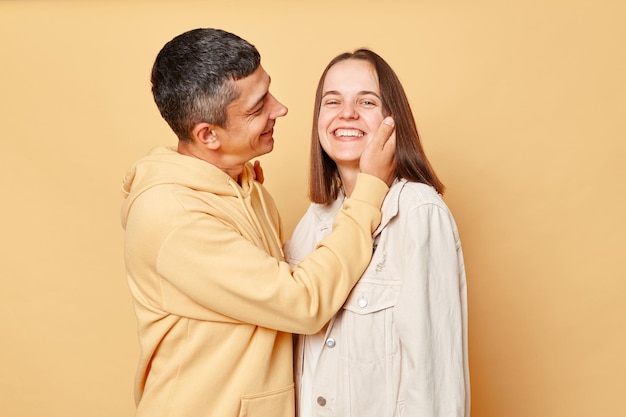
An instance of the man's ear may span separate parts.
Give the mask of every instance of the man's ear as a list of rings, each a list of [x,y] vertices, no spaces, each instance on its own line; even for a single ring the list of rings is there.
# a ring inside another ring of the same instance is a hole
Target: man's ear
[[[216,133],[216,126],[205,122],[202,122],[195,125],[192,130],[192,134],[194,138],[198,143],[203,145],[211,150],[217,150],[221,145]]]

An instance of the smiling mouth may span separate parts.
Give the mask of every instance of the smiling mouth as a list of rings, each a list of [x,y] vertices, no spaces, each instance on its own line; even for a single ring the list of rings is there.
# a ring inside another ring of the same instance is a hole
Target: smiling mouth
[[[264,136],[270,134],[274,133],[273,132],[273,127],[271,128],[267,131],[262,133],[261,135]]]
[[[339,128],[341,129],[337,129],[332,132],[334,136],[338,137],[349,138],[357,138],[365,136],[365,134],[363,131],[356,129],[345,129]]]

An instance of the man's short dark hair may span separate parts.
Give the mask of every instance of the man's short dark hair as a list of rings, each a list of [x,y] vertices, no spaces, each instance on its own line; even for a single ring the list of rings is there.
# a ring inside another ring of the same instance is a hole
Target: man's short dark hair
[[[260,65],[260,55],[256,48],[245,40],[231,33],[219,29],[199,28],[180,34],[164,45],[154,63],[151,74],[152,94],[162,116],[181,140],[190,140],[192,128],[198,123],[203,122],[224,126],[227,122],[227,106],[240,95],[233,82],[246,77],[253,73]]]

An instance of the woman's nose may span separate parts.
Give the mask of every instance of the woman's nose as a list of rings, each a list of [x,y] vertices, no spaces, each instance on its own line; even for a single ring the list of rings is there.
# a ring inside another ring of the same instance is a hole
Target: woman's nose
[[[349,103],[346,103],[343,107],[341,113],[341,117],[345,119],[354,119],[358,118],[358,113],[354,105]]]

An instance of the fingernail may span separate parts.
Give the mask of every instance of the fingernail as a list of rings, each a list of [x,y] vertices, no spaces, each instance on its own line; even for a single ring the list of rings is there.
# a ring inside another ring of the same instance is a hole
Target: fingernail
[[[393,118],[389,117],[386,117],[383,122],[384,123],[390,126],[394,126],[394,122]]]

